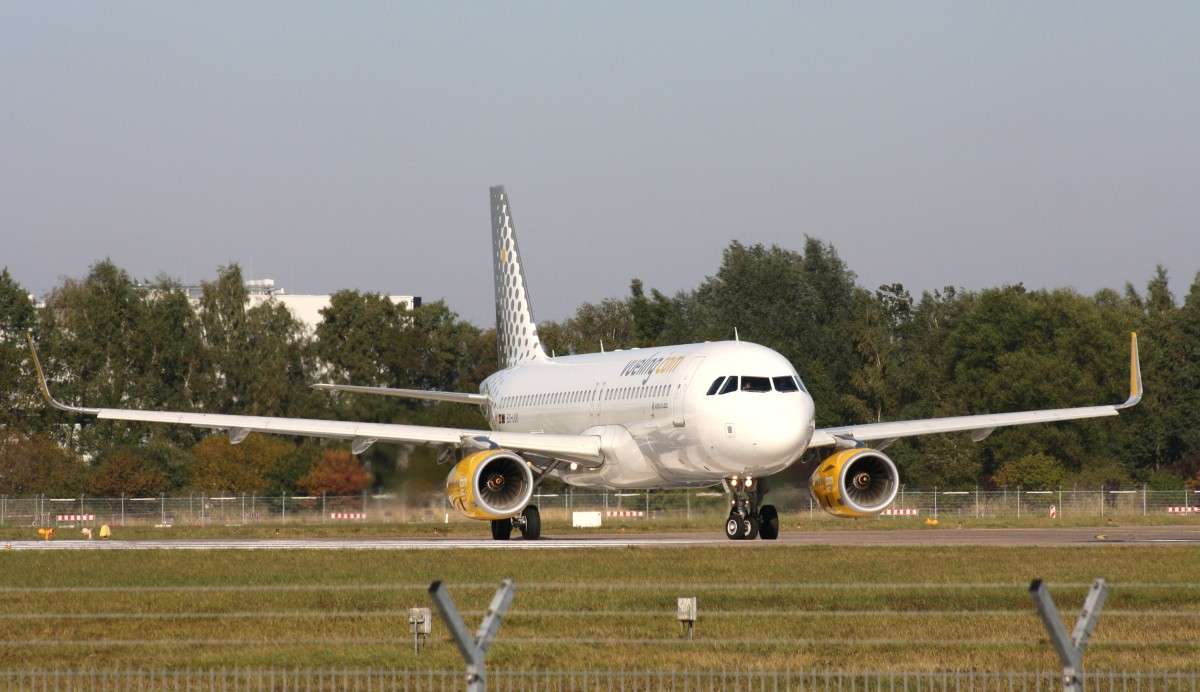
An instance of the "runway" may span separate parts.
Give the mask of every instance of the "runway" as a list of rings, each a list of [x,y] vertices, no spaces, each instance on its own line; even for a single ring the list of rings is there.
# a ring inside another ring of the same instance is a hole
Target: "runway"
[[[972,529],[932,528],[903,530],[784,531],[776,541],[732,541],[717,533],[701,533],[550,535],[536,541],[513,540],[497,541],[481,538],[451,538],[447,537],[311,539],[298,538],[232,539],[101,540],[41,540],[7,541],[3,545],[4,550],[455,550],[548,550],[637,548],[708,548],[751,547],[767,549],[821,545],[882,546],[1033,546],[1060,547],[1084,546],[1200,544],[1200,527],[1194,526],[1158,526],[1123,528],[1085,527],[1013,529]]]

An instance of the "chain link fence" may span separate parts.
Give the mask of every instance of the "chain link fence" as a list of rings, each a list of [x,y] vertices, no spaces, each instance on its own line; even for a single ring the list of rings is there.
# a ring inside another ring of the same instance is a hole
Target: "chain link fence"
[[[402,498],[395,495],[303,496],[213,495],[196,492],[185,496],[127,497],[0,497],[0,526],[213,526],[331,523],[447,523],[467,520],[449,507],[440,492]],[[1064,488],[1055,490],[901,490],[892,507],[875,520],[931,519],[1088,518],[1143,516],[1194,516],[1200,522],[1200,491],[1113,490]],[[581,512],[593,513],[607,525],[637,522],[662,522],[678,525],[719,522],[729,509],[726,494],[709,490],[613,492],[584,492],[566,488],[540,491],[532,500],[541,510],[543,520],[571,522]],[[805,491],[791,489],[768,496],[785,519],[831,520]]]

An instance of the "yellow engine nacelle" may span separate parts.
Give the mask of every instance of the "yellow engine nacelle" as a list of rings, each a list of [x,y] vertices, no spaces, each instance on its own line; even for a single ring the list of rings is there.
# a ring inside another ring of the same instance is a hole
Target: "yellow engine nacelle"
[[[445,491],[448,501],[456,509],[470,519],[493,520],[509,518],[520,514],[531,499],[534,486],[533,475],[526,461],[515,453],[504,450],[487,450],[470,454],[455,465],[447,478]]]
[[[898,470],[892,460],[877,450],[866,448],[855,448],[834,453],[819,465],[810,478],[810,491],[814,499],[830,514],[843,517],[865,517],[876,516],[891,504],[897,493],[899,486]]]

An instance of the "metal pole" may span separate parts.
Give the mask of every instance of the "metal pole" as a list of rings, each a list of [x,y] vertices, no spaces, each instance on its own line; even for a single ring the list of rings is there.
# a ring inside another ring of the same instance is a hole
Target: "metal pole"
[[[1102,579],[1095,580],[1085,601],[1084,607],[1069,638],[1044,582],[1036,578],[1030,585],[1030,594],[1055,647],[1063,667],[1064,692],[1081,692],[1082,657],[1094,629],[1107,594],[1106,582]]]
[[[446,624],[467,665],[466,678],[468,692],[483,692],[486,688],[486,669],[484,665],[484,658],[499,629],[503,615],[508,609],[515,594],[515,587],[511,579],[505,579],[501,583],[475,636],[471,636],[453,600],[445,589],[441,581],[434,581],[429,588],[429,592],[441,617]]]

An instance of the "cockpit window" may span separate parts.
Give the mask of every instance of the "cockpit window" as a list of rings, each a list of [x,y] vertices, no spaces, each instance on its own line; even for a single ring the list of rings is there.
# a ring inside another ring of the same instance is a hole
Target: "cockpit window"
[[[794,392],[799,390],[798,386],[795,380],[792,376],[781,376],[773,378],[774,389],[779,392]]]
[[[752,392],[771,392],[771,382],[770,378],[764,377],[759,377],[743,376],[741,379],[741,391]]]
[[[774,391],[784,393],[790,393],[799,391],[808,392],[801,380],[795,374],[785,376],[768,377],[746,376],[722,376],[715,379],[710,386],[707,392],[707,396],[728,394],[736,391],[753,392],[769,392]]]

